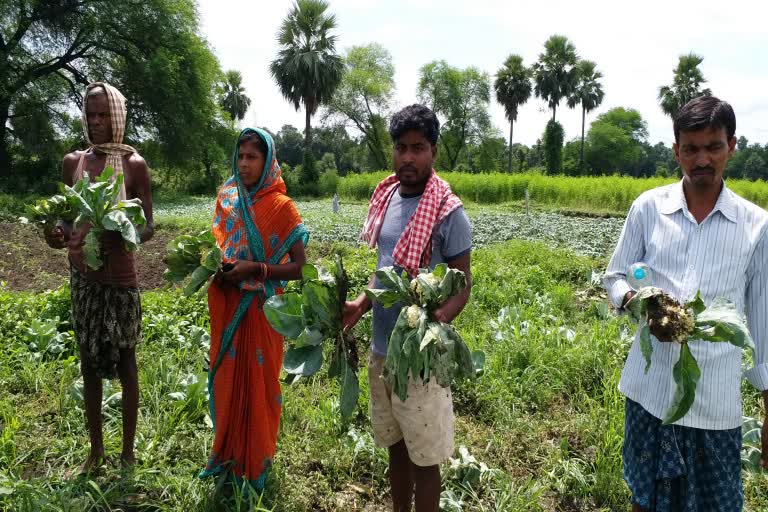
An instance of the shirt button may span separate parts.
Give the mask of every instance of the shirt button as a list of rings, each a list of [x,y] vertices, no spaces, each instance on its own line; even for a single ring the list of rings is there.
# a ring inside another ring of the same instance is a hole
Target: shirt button
[[[690,265],[689,266],[689,270],[694,270],[695,268],[696,267],[692,264]]]

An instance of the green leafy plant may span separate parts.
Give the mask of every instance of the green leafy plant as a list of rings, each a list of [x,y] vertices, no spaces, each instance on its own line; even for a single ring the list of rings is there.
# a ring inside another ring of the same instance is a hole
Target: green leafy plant
[[[302,270],[301,292],[289,292],[269,298],[264,305],[265,316],[275,330],[293,342],[285,352],[283,365],[292,380],[313,375],[323,366],[323,342],[329,339],[333,344],[328,370],[329,377],[339,377],[341,391],[339,408],[342,416],[349,417],[356,408],[359,395],[358,367],[359,363],[356,339],[349,333],[343,333],[342,322],[342,309],[347,297],[349,281],[340,256],[336,255],[332,273],[320,266],[304,265]]]
[[[33,318],[29,326],[24,329],[24,336],[28,347],[35,359],[50,358],[57,358],[61,356],[66,352],[71,351],[74,339],[69,332],[58,332],[59,321],[59,317],[54,318],[46,319]]]
[[[69,222],[73,222],[78,214],[77,202],[74,197],[57,194],[47,199],[41,199],[36,201],[34,205],[27,205],[26,212],[29,220],[44,229],[52,229],[60,219]],[[62,184],[62,191],[64,190]]]
[[[175,411],[179,419],[195,422],[205,418],[207,422],[211,421],[207,418],[207,409],[205,406],[208,400],[207,377],[207,373],[201,373],[197,374],[190,374],[185,377],[179,382],[180,390],[169,393],[168,397],[175,401]]]
[[[676,387],[672,402],[663,419],[663,424],[671,424],[683,418],[694,402],[696,387],[701,375],[701,371],[689,347],[691,341],[726,342],[743,349],[754,349],[754,344],[744,318],[738,311],[733,303],[723,298],[716,298],[710,306],[706,307],[699,293],[689,302],[682,304],[659,288],[651,287],[644,287],[627,303],[627,308],[633,317],[640,323],[640,343],[641,351],[646,361],[645,372],[650,368],[653,349],[651,338],[651,328],[680,345],[680,356],[673,368],[673,377]]]
[[[103,265],[100,238],[107,231],[119,233],[127,251],[135,251],[140,243],[139,229],[147,225],[140,199],[119,200],[119,194],[125,176],[119,174],[113,178],[114,172],[113,167],[107,167],[92,183],[87,173],[71,187],[64,185],[65,196],[77,205],[78,214],[74,221],[75,229],[85,223],[90,223],[91,228],[85,238],[83,249],[84,259],[87,266],[93,269],[98,269]]]
[[[487,464],[476,459],[465,446],[461,445],[458,450],[458,457],[449,459],[450,463],[444,474],[444,489],[440,497],[440,510],[448,512],[461,512],[470,508],[470,502],[476,499],[478,494],[495,494],[495,488],[504,475],[501,470],[489,468]]]
[[[168,267],[163,274],[164,279],[172,283],[184,281],[188,276],[192,276],[182,290],[187,297],[201,289],[200,293],[204,293],[210,283],[210,279],[220,268],[222,261],[222,251],[217,245],[211,230],[205,230],[196,235],[182,235],[169,242],[167,246],[167,254],[164,260]]]
[[[425,383],[434,378],[442,387],[448,387],[454,379],[473,379],[484,364],[485,356],[480,350],[472,354],[453,326],[430,319],[432,312],[447,300],[461,292],[466,286],[466,278],[463,272],[449,268],[444,264],[440,264],[431,272],[423,270],[411,281],[405,272],[398,274],[393,267],[385,267],[376,272],[376,276],[384,288],[365,290],[368,297],[387,308],[397,304],[403,305],[390,338],[383,376],[401,400],[406,401],[409,373],[413,379],[422,378]]]
[[[749,417],[743,417],[742,433],[743,437],[741,456],[742,467],[750,472],[759,473],[763,471],[761,462],[762,452],[761,434],[762,430],[762,424],[759,420]]]

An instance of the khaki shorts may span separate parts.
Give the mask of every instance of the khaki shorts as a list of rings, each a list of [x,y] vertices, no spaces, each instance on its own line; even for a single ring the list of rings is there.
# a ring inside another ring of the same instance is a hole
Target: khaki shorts
[[[369,361],[370,415],[376,444],[382,447],[389,447],[404,439],[411,460],[414,464],[424,467],[440,464],[454,453],[454,418],[450,388],[443,388],[433,379],[427,384],[410,379],[408,387],[408,396],[405,402],[401,401],[386,384],[382,377],[385,358],[371,353]]]

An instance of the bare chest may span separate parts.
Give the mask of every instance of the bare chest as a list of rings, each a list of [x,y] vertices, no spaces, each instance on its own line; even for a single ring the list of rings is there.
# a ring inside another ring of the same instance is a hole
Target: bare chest
[[[107,156],[103,154],[86,153],[81,162],[82,172],[88,173],[91,180],[99,176],[105,171]],[[130,155],[123,156],[123,172],[127,198],[131,198],[136,197],[134,190],[134,180],[130,165]]]

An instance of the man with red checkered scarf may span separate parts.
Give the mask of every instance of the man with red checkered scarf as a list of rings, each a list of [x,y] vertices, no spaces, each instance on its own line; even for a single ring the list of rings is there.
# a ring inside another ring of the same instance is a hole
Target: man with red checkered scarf
[[[449,323],[460,313],[468,301],[472,282],[470,269],[471,225],[459,199],[433,169],[439,132],[439,121],[431,110],[421,105],[410,105],[394,115],[389,129],[394,145],[393,159],[395,172],[376,187],[370,202],[368,214],[361,237],[372,247],[378,247],[377,268],[393,266],[415,276],[420,268],[432,268],[442,262],[466,273],[468,285],[464,291],[448,300],[434,312],[435,320]],[[442,388],[433,379],[428,383],[410,382],[407,401],[402,402],[384,382],[381,376],[387,352],[388,342],[401,308],[398,304],[386,309],[374,303],[372,353],[369,361],[370,411],[375,441],[380,446],[388,448],[390,458],[389,471],[394,512],[411,511],[414,498],[417,512],[438,512],[441,487],[439,465],[453,453],[454,420],[450,388]],[[346,304],[344,314],[345,329],[350,329],[373,306],[364,293]],[[373,275],[369,283],[369,288],[382,288]]]

